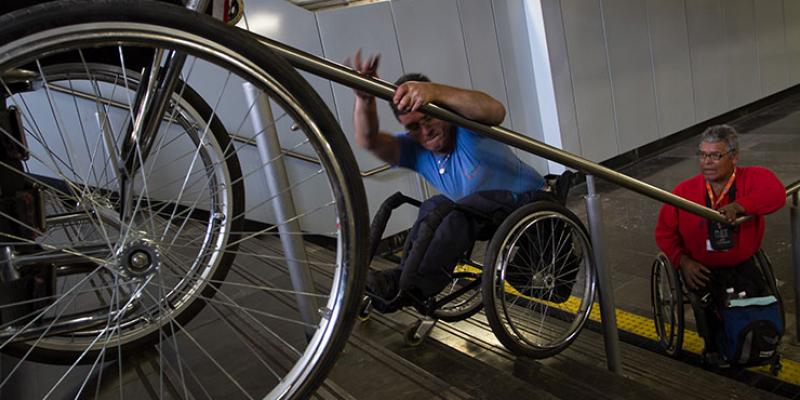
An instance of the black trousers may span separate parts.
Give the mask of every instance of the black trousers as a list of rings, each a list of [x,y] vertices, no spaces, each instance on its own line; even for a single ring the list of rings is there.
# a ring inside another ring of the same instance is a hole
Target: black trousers
[[[465,252],[472,248],[476,240],[488,240],[500,224],[515,210],[523,205],[539,199],[556,200],[550,193],[540,192],[530,192],[517,195],[509,191],[494,190],[478,192],[463,198],[455,203],[440,194],[427,200],[421,205],[417,219],[411,231],[400,265],[398,266],[400,279],[399,288],[424,299],[436,295],[451,282],[453,270]],[[426,222],[434,218],[434,214],[447,207],[448,203],[453,205],[437,226],[427,226]],[[413,254],[416,246],[425,246],[423,256],[414,258]]]

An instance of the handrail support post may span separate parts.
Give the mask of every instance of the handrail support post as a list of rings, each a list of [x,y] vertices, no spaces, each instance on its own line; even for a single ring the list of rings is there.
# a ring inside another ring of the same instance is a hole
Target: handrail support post
[[[608,369],[615,373],[621,373],[621,366],[618,331],[616,321],[613,291],[609,276],[611,270],[606,270],[605,259],[605,252],[603,240],[602,211],[602,206],[599,195],[596,193],[593,175],[586,175],[587,193],[585,198],[587,211],[587,217],[592,241],[594,264],[599,295],[599,301]]]
[[[295,232],[301,232],[300,220],[294,217],[297,216],[287,171],[281,156],[282,151],[269,102],[265,93],[248,82],[244,82],[242,87],[249,104],[255,104],[251,113],[251,121],[254,128],[259,156],[264,166],[264,176],[270,192],[276,194],[272,204],[280,239],[286,259],[287,266],[301,319],[307,325],[306,332],[309,339],[314,333],[319,313],[317,300],[308,294],[315,293],[310,265],[303,240]]]
[[[792,192],[792,198],[790,210],[791,243],[792,259],[792,266],[794,274],[795,299],[800,299],[800,243],[797,242],[800,240],[800,207],[798,197],[798,191]],[[800,344],[800,314],[796,310],[795,315],[795,322],[796,332],[793,344]]]

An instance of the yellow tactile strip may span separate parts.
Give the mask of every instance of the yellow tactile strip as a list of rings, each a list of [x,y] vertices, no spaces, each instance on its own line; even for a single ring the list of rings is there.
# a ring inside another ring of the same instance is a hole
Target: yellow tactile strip
[[[656,332],[654,321],[650,318],[617,309],[615,313],[618,329],[654,341],[658,341],[658,336]],[[784,358],[781,359],[782,368],[776,378],[784,382],[800,386],[800,363]],[[694,331],[685,328],[682,350],[687,352],[700,355],[704,346],[702,338]],[[579,308],[580,300],[572,295],[566,302],[558,304],[550,303],[551,307],[574,313]],[[590,319],[597,322],[601,321],[599,304],[595,303],[590,314]],[[506,292],[517,295],[532,301],[542,302],[542,300],[529,297],[518,292],[506,283]],[[476,268],[465,265],[459,265],[456,270],[463,272],[480,272]],[[758,371],[770,375],[769,366],[752,367],[750,371]]]

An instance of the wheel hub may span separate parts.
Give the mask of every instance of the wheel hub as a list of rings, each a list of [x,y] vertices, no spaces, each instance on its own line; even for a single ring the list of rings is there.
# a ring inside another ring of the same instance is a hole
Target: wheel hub
[[[535,288],[544,289],[553,289],[555,286],[555,276],[551,273],[539,272],[534,275],[533,280],[533,284]]]
[[[129,279],[146,277],[156,272],[160,267],[160,254],[157,246],[151,241],[144,239],[139,239],[128,244],[121,253],[119,257],[119,270],[121,275]]]

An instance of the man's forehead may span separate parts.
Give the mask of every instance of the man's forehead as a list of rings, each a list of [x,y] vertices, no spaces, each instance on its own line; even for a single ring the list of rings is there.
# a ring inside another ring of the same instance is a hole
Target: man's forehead
[[[707,142],[703,141],[705,142],[701,142],[699,148],[702,149],[709,151],[723,151],[723,153],[726,149],[726,143],[722,142],[723,141],[711,142]]]

